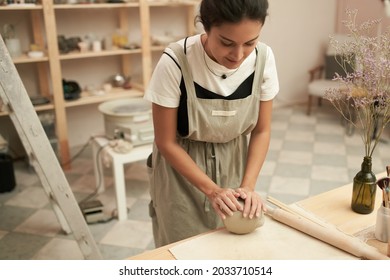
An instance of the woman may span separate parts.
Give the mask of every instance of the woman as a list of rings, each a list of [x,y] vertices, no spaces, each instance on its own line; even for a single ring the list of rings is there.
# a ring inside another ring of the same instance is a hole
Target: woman
[[[151,196],[150,213],[153,223],[153,230],[156,248],[203,232],[223,226],[222,219],[236,211],[243,211],[243,215],[252,218],[259,215],[265,208],[258,193],[255,192],[255,185],[269,146],[271,126],[272,101],[279,89],[277,74],[272,50],[264,44],[259,43],[259,36],[267,15],[268,0],[203,0],[200,5],[200,13],[197,19],[203,24],[205,33],[183,39],[166,49],[155,69],[144,98],[152,102],[155,141],[151,162]],[[244,207],[239,203],[238,198],[244,199]]]

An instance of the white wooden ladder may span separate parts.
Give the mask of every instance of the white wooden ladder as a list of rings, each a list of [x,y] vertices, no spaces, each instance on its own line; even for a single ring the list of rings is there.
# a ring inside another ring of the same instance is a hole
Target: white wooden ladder
[[[62,228],[66,234],[72,233],[79,246],[82,253],[86,259],[102,259],[101,255],[94,239],[82,214],[80,209],[58,160],[46,135],[36,112],[30,100],[26,90],[1,36],[0,37],[0,96],[20,138],[35,170],[48,197],[55,213]]]

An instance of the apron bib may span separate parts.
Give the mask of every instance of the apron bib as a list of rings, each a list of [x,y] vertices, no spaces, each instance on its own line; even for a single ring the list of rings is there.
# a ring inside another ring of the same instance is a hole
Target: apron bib
[[[169,46],[176,54],[181,69],[187,92],[187,100],[189,133],[186,137],[176,136],[179,144],[205,173],[217,184],[222,187],[231,188],[239,187],[244,173],[247,154],[247,136],[256,125],[259,113],[261,85],[263,79],[263,75],[266,52],[266,45],[259,43],[254,80],[251,95],[241,99],[232,100],[218,99],[203,99],[197,98],[191,71],[182,46],[174,42]],[[206,196],[171,167],[165,160],[154,144],[151,167],[149,167],[151,201],[149,209],[153,225],[153,231],[156,247],[158,247],[202,233],[223,226],[222,221],[212,208]]]

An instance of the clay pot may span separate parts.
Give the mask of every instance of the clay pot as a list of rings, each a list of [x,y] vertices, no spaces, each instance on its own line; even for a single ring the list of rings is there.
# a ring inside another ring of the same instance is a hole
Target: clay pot
[[[247,234],[253,231],[264,224],[264,214],[262,210],[260,214],[260,215],[261,216],[257,217],[256,216],[251,219],[248,217],[243,218],[243,213],[240,211],[235,211],[232,216],[227,216],[223,221],[224,224],[226,229],[227,230],[232,233],[239,234]],[[242,205],[244,204],[243,200],[240,199],[239,201]]]

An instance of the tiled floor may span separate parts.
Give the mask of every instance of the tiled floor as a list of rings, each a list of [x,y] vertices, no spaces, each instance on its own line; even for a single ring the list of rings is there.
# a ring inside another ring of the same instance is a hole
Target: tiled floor
[[[263,196],[269,195],[285,203],[291,203],[345,184],[350,182],[360,167],[363,157],[362,142],[358,134],[347,136],[339,115],[335,113],[332,107],[325,104],[320,108],[315,108],[310,117],[305,114],[305,106],[278,108],[274,110],[271,147],[257,185],[257,189]],[[82,253],[71,235],[64,235],[54,213],[35,173],[24,161],[14,163],[17,186],[12,192],[0,194],[0,259],[45,259],[83,259]],[[105,223],[90,224],[89,228],[98,245],[103,258],[116,260],[125,258],[154,248],[151,223],[148,213],[149,189],[145,162],[138,162],[126,166],[127,203],[129,211],[128,221],[120,221],[113,219]],[[82,200],[95,191],[95,180],[90,148],[88,146],[73,163],[71,171],[66,171],[65,174],[77,200]],[[112,175],[110,168],[104,167],[106,191],[97,197],[103,204],[106,216],[110,217],[115,211],[115,195]],[[376,149],[373,159],[373,168],[375,173],[384,172],[386,164],[390,164],[390,147],[385,141],[390,141],[388,133],[384,133],[384,141]]]

